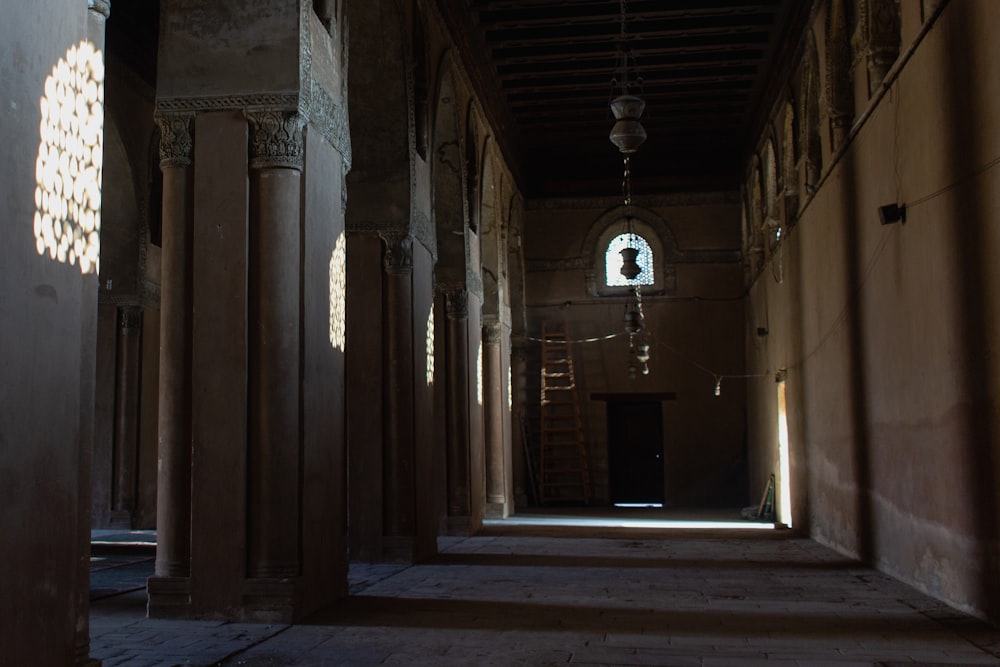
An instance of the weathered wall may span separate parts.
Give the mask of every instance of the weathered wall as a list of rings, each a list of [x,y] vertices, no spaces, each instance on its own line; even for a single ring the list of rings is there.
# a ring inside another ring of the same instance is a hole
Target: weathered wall
[[[662,295],[644,295],[645,331],[651,346],[650,375],[628,379],[628,337],[571,345],[590,463],[595,504],[608,502],[606,404],[592,394],[675,393],[677,398],[663,402],[665,499],[668,506],[742,506],[749,498],[744,469],[744,378],[723,379],[722,396],[714,397],[715,375],[743,376],[744,368],[742,341],[743,279],[739,260],[739,210],[734,193],[694,193],[636,202],[666,223],[664,250],[673,258],[665,264],[675,272],[675,284]],[[569,339],[585,339],[623,333],[624,296],[596,296],[588,286],[588,275],[604,257],[604,247],[587,248],[587,237],[596,231],[586,221],[597,221],[615,201],[600,202],[529,202],[525,216],[525,288],[529,337],[539,338],[543,319],[566,320]],[[528,342],[524,400],[537,402],[539,361]],[[531,405],[521,406],[530,415]]]
[[[1000,152],[1000,134],[995,125],[1000,89],[997,46],[990,27],[1000,22],[1000,6],[986,0],[948,3],[925,35],[919,31],[937,15],[914,4],[903,3],[902,59],[887,95],[871,99],[856,87],[854,137],[842,153],[825,152],[827,170],[816,194],[805,199],[796,225],[771,260],[785,279],[778,285],[767,269],[752,286],[747,328],[766,322],[770,332],[766,339],[747,338],[751,370],[787,368],[794,516],[817,540],[862,559],[955,606],[997,619],[1000,606],[998,519],[998,366],[990,351],[998,333],[1000,282],[992,258],[1000,249],[1000,235],[994,219],[1000,202],[995,161]],[[756,477],[766,473],[774,459],[775,384],[770,379],[753,383],[749,404]],[[906,224],[880,225],[878,207],[898,201],[907,203]],[[813,28],[822,35],[822,13]]]

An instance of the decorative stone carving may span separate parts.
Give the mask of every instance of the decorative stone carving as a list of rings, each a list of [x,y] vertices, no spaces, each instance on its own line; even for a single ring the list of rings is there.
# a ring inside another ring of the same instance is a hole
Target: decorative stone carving
[[[503,324],[499,319],[487,319],[483,321],[482,329],[483,343],[486,345],[498,345],[502,342]]]
[[[446,317],[449,319],[464,319],[468,317],[469,313],[468,305],[469,291],[463,288],[456,288],[445,292],[446,302]]]
[[[136,306],[127,306],[119,309],[119,325],[120,329],[140,329],[142,325],[142,309]]]
[[[237,95],[190,98],[161,98],[157,100],[156,107],[157,113],[213,111],[255,109],[296,109],[299,105],[299,95],[295,93],[267,93],[263,94]]]
[[[252,125],[251,140],[251,153],[250,166],[254,169],[277,168],[288,168],[301,170],[302,166],[304,118],[296,112],[280,109],[248,109],[244,113]]]
[[[106,20],[110,16],[111,4],[111,0],[88,0],[88,9],[103,16]]]
[[[424,211],[414,210],[411,214],[411,228],[413,235],[431,254],[433,259],[437,260],[436,235],[429,216]]]
[[[827,65],[826,92],[827,109],[830,125],[831,147],[835,151],[841,147],[846,139],[853,120],[854,105],[851,66],[853,61],[851,52],[850,29],[848,25],[848,15],[844,0],[832,0],[828,8],[826,32]]]
[[[887,73],[898,58],[901,38],[901,26],[899,0],[861,0],[860,15],[867,59],[867,66],[869,74],[869,94],[873,94],[882,83]]]
[[[159,145],[161,169],[190,166],[194,139],[191,133],[191,125],[195,114],[191,112],[179,112],[177,113],[157,113],[154,118],[160,130],[160,140]]]
[[[346,108],[341,104],[336,103],[329,93],[320,84],[315,78],[310,76],[308,82],[309,97],[304,110],[310,125],[318,130],[322,135],[343,157],[347,169],[350,168],[352,157],[349,122]]]
[[[413,268],[413,236],[408,234],[388,233],[390,234],[380,233],[380,236],[385,244],[385,252],[383,256],[383,266],[386,273],[399,275],[411,273]]]

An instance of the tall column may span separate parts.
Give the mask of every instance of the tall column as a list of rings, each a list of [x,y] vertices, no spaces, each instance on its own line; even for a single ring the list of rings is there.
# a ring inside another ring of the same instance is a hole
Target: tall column
[[[249,362],[248,531],[248,575],[253,578],[283,578],[299,575],[299,478],[300,474],[299,369],[300,273],[302,133],[303,119],[296,113],[269,109],[246,112],[251,125],[251,176]]]
[[[503,518],[509,514],[506,491],[507,459],[506,453],[504,420],[507,413],[504,397],[504,386],[506,379],[503,372],[502,347],[503,324],[499,319],[489,318],[483,322],[483,366],[484,412],[486,462],[486,500],[485,517],[490,518]]]
[[[385,275],[384,301],[386,337],[384,346],[385,398],[385,414],[387,418],[384,443],[383,476],[384,510],[383,518],[384,548],[388,557],[409,558],[415,534],[414,425],[413,330],[412,274],[413,270],[413,237],[407,233],[383,234],[385,245],[383,264]]]
[[[112,522],[122,527],[131,528],[136,502],[137,466],[138,460],[138,429],[140,354],[142,315],[141,309],[136,306],[127,306],[120,309],[118,315],[116,377],[115,387],[114,450],[114,464],[115,468]]]
[[[446,396],[447,480],[448,531],[453,534],[466,534],[470,529],[471,501],[470,497],[469,406],[469,371],[468,303],[469,293],[463,287],[446,292],[446,350],[445,354]]]
[[[160,164],[163,175],[159,400],[158,421],[157,551],[154,577],[150,582],[150,607],[159,606],[161,594],[166,605],[170,594],[170,580],[190,576],[191,489],[191,336],[193,189],[191,161],[193,113],[157,114],[156,121],[160,129]],[[186,594],[178,591],[183,599],[177,603],[186,603]]]

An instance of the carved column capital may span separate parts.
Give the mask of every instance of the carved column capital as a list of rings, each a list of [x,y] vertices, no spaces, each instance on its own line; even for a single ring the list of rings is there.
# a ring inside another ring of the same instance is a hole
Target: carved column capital
[[[142,309],[137,306],[124,306],[119,309],[119,328],[125,330],[141,329],[142,324]]]
[[[463,319],[468,318],[469,311],[468,306],[469,291],[464,288],[456,288],[445,292],[446,302],[446,317],[449,319]]]
[[[192,111],[172,113],[158,113],[153,117],[160,130],[160,140],[159,145],[161,169],[173,167],[185,167],[191,164],[193,144],[192,129],[192,121],[195,115]]]
[[[303,149],[303,136],[304,118],[296,112],[283,109],[248,109],[244,112],[251,125],[251,150],[250,167],[254,169],[281,168],[302,169]]]
[[[413,263],[413,237],[406,233],[380,233],[379,235],[385,246],[385,251],[383,257],[383,268],[387,274],[403,275],[412,273]]]
[[[484,320],[482,328],[483,343],[486,345],[499,345],[502,339],[503,325],[500,320],[491,318]]]
[[[88,0],[88,8],[89,10],[101,15],[106,19],[110,17],[111,0]]]

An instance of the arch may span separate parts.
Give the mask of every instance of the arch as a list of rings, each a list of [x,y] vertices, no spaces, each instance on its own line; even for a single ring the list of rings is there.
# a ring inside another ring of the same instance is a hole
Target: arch
[[[499,195],[496,181],[494,144],[488,136],[484,141],[479,209],[480,231],[479,235],[480,257],[483,285],[483,314],[496,317],[500,314],[504,288],[502,277],[502,232],[503,222],[501,216]]]
[[[829,121],[830,141],[831,152],[836,152],[843,144],[847,137],[853,120],[854,108],[853,86],[851,82],[853,61],[851,43],[851,35],[853,31],[853,18],[850,4],[845,0],[830,0],[827,10],[825,43],[826,51],[826,98]]]
[[[436,237],[437,261],[435,267],[437,283],[456,286],[465,284],[465,219],[463,185],[463,161],[457,99],[451,59],[446,57],[439,68],[438,86],[434,107],[434,126],[432,136],[431,166],[432,212]]]
[[[676,291],[673,267],[679,256],[676,240],[668,225],[654,211],[633,205],[630,212],[624,205],[619,205],[605,211],[592,223],[581,249],[581,255],[590,267],[587,277],[591,292],[597,295],[611,296],[626,294],[631,290],[630,286],[608,285],[606,259],[607,249],[612,240],[627,229],[626,216],[631,213],[633,231],[646,241],[652,254],[653,284],[645,287],[644,292],[672,294]]]
[[[795,129],[796,124],[795,107],[791,98],[786,100],[783,111],[781,147],[782,161],[781,177],[783,196],[785,200],[786,224],[790,227],[793,223],[798,211],[798,200],[799,176],[796,162]]]
[[[814,33],[810,28],[807,33],[806,51],[801,85],[800,142],[801,157],[805,162],[805,187],[807,195],[811,195],[819,183],[823,169],[822,148],[820,138],[819,98],[820,94],[818,52]]]
[[[415,152],[423,159],[427,159],[429,125],[428,118],[429,98],[427,49],[425,24],[423,15],[418,5],[415,9],[412,40],[413,104],[414,115],[413,119]]]

